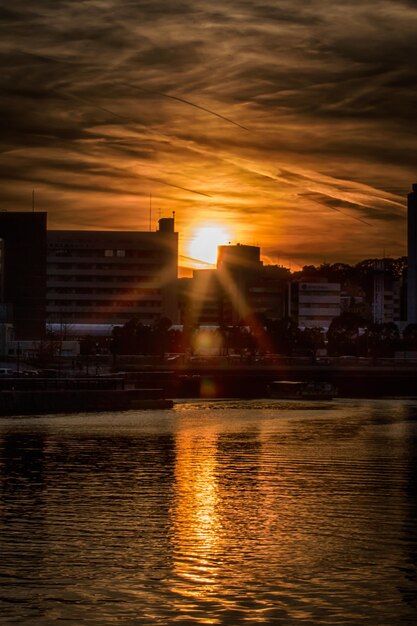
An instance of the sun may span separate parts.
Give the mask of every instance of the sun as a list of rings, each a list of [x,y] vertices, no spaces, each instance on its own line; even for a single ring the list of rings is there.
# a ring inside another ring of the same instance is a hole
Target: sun
[[[188,246],[189,256],[197,260],[214,265],[216,264],[217,258],[217,246],[228,244],[230,241],[230,234],[225,227],[213,224],[207,225],[197,227],[191,235]]]

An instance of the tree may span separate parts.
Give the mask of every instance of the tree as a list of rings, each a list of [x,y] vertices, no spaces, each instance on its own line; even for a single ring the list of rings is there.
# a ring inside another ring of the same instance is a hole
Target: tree
[[[291,317],[286,317],[279,320],[267,320],[267,331],[270,345],[274,352],[284,354],[291,355],[299,342],[300,332],[296,323]]]
[[[344,312],[339,316],[334,318],[331,323],[327,333],[329,354],[337,356],[344,355],[358,355],[359,349],[360,328],[367,328],[367,322],[361,316],[348,312]]]
[[[320,327],[313,327],[307,328],[300,332],[299,339],[299,346],[310,351],[315,359],[317,352],[320,348],[324,348],[325,344],[325,335],[323,331]]]
[[[368,339],[368,343],[371,354],[376,357],[393,357],[396,350],[398,350],[400,346],[400,334],[398,328],[395,323],[391,322],[390,323],[372,324],[369,330]]]
[[[166,317],[161,317],[156,324],[152,327],[151,342],[149,348],[152,353],[158,354],[162,357],[168,351],[169,343],[169,330],[172,325],[172,321]]]
[[[412,323],[407,325],[403,332],[403,344],[404,350],[415,351],[417,350],[417,323]]]

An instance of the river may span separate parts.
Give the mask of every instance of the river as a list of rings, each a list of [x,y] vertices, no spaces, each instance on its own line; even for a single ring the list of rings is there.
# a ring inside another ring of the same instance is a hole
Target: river
[[[76,626],[230,624],[389,626],[415,624],[417,606],[417,400],[338,400],[332,402],[232,401],[179,401],[172,410],[0,418],[0,625],[48,626],[62,623]]]

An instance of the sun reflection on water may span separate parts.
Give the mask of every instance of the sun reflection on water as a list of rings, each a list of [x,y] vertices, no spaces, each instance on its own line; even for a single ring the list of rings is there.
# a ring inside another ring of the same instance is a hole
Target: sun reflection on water
[[[215,557],[220,539],[220,524],[217,511],[216,453],[215,440],[205,438],[203,433],[190,433],[186,431],[179,434],[176,441],[175,493],[172,513],[172,521],[174,576],[181,588],[172,590],[185,595],[196,596],[201,601],[204,596],[211,594],[218,584],[217,577],[218,568]],[[192,583],[184,589],[185,581]]]

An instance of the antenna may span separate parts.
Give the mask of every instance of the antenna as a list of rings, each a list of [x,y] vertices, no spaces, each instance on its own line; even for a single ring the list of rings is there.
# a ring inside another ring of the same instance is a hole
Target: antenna
[[[151,224],[152,226],[152,195],[150,191],[149,196],[149,231],[153,230],[152,229]]]
[[[32,212],[36,211],[35,210],[35,191],[33,188],[32,193]]]

